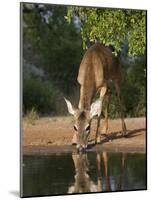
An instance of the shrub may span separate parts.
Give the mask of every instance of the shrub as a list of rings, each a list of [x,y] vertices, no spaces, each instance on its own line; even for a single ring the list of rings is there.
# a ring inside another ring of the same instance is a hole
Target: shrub
[[[23,84],[23,101],[24,113],[26,114],[28,110],[32,110],[33,107],[38,113],[43,114],[50,114],[52,115],[57,113],[58,112],[58,108],[57,104],[62,103],[58,100],[62,97],[60,97],[60,92],[48,81],[43,81],[39,79],[35,79],[29,78],[31,79],[24,79]]]

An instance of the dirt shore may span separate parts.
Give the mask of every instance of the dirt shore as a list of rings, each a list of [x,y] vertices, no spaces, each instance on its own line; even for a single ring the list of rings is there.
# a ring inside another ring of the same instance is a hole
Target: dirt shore
[[[75,150],[75,146],[71,146],[71,142],[74,131],[73,128],[73,121],[72,117],[54,117],[50,118],[41,118],[38,120],[34,121],[34,124],[29,123],[25,120],[23,120],[23,154],[46,154],[58,152],[67,152]],[[109,124],[108,137],[102,136],[101,144],[95,145],[94,144],[95,133],[96,125],[96,120],[93,120],[92,125],[92,129],[89,144],[89,151],[93,150],[110,151],[115,151],[138,152],[146,152],[146,118],[130,118],[125,120],[128,132],[128,137],[124,138],[121,134],[121,126],[120,119],[113,120],[109,120]]]

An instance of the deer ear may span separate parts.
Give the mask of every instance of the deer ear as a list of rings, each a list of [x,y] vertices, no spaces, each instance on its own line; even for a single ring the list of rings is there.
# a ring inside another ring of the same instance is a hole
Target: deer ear
[[[67,105],[68,111],[70,114],[74,115],[75,111],[70,101],[68,100],[64,97],[64,99]]]
[[[102,101],[99,99],[97,100],[91,104],[90,112],[91,118],[92,118],[97,115],[98,116],[100,116],[102,108]]]

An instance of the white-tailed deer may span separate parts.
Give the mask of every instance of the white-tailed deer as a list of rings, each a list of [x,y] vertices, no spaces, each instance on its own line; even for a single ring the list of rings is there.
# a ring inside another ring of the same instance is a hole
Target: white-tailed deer
[[[88,138],[90,131],[91,121],[94,116],[98,116],[98,117],[95,142],[100,142],[100,121],[102,109],[102,105],[105,99],[106,100],[105,115],[104,127],[102,133],[107,134],[108,126],[108,121],[109,89],[109,84],[112,80],[114,82],[116,91],[118,97],[120,114],[122,125],[122,132],[123,136],[126,135],[126,126],[124,121],[123,110],[122,112],[121,93],[120,91],[121,87],[121,79],[122,81],[121,72],[121,65],[118,58],[113,55],[110,48],[100,44],[96,43],[87,50],[84,56],[80,65],[78,77],[77,79],[81,87],[80,90],[80,98],[79,102],[78,109],[74,108],[69,100],[65,99],[68,109],[69,113],[73,115],[75,120],[74,129],[75,129],[75,133],[73,137],[72,142],[77,144],[77,148],[81,151],[87,148],[88,142]],[[92,103],[94,96],[98,91],[101,97],[93,103]]]
[[[75,174],[74,178],[75,180],[73,185],[69,187],[68,192],[69,193],[77,193],[96,192],[109,191],[111,190],[110,183],[110,179],[108,171],[108,156],[107,152],[103,152],[101,153],[97,153],[96,156],[96,161],[97,177],[97,181],[93,181],[92,176],[91,178],[90,174],[92,175],[90,171],[91,167],[90,168],[90,163],[88,159],[88,155],[84,153],[82,154],[77,154],[73,153],[72,155],[72,159],[74,164],[75,170]],[[104,171],[104,175],[102,175],[101,162],[103,162]],[[105,186],[103,189],[103,185]]]
[[[74,161],[75,173],[75,177],[74,175],[75,180],[73,185],[69,187],[68,192],[69,193],[80,193],[93,192],[97,192],[98,190],[97,186],[91,178],[89,174],[89,161],[87,157],[87,154],[77,154],[73,153],[72,155],[73,163]]]

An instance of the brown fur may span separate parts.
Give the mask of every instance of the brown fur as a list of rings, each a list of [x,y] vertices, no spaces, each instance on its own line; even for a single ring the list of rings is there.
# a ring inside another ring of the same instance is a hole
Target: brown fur
[[[93,99],[95,95],[99,90],[100,94],[100,99],[102,102],[106,99],[105,117],[105,121],[103,131],[106,135],[107,134],[108,126],[108,120],[109,96],[110,96],[108,92],[109,90],[109,84],[112,80],[115,84],[115,86],[117,94],[119,100],[119,104],[121,116],[122,126],[122,132],[124,136],[126,133],[126,126],[124,121],[124,117],[122,109],[121,97],[121,93],[120,92],[122,76],[121,71],[121,65],[118,58],[113,55],[111,49],[101,44],[97,43],[96,43],[87,50],[82,60],[80,65],[78,77],[77,79],[80,85],[81,85],[80,92],[79,109],[86,110],[90,110],[90,107]],[[100,124],[100,117],[99,115],[97,126],[96,137],[96,141],[100,142],[100,136],[99,132]]]
[[[74,134],[72,142],[73,144],[77,143],[77,148],[86,148],[88,143],[88,136],[91,131],[86,129],[91,126],[91,120],[96,113],[98,116],[97,125],[95,142],[100,143],[100,122],[102,105],[104,101],[106,101],[105,112],[105,117],[104,126],[102,132],[107,134],[108,126],[108,113],[110,94],[109,89],[109,85],[112,80],[114,82],[119,102],[119,108],[122,125],[122,134],[126,136],[126,126],[124,121],[124,117],[122,109],[121,96],[121,92],[120,94],[122,76],[121,75],[121,65],[118,58],[113,55],[111,49],[101,44],[96,43],[87,50],[81,62],[77,79],[80,85],[80,95],[79,106],[78,104],[79,109],[75,112],[73,111],[71,103],[68,101],[67,103],[71,114],[74,113],[76,130],[76,134]],[[98,91],[100,94],[100,100],[92,104],[93,98]]]
[[[90,109],[90,106],[93,98],[95,94],[98,90],[105,85],[108,85],[109,80],[117,80],[121,82],[121,67],[118,58],[115,58],[111,50],[107,47],[98,43],[96,43],[87,50],[84,56],[80,65],[79,72],[77,80],[81,86],[80,95],[79,107],[85,109]]]

